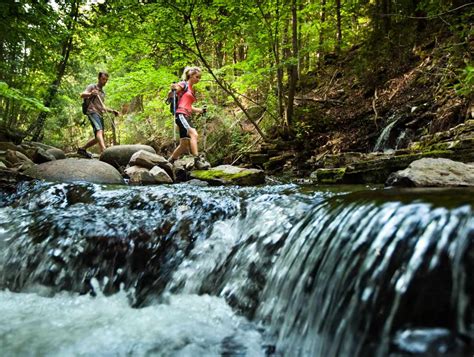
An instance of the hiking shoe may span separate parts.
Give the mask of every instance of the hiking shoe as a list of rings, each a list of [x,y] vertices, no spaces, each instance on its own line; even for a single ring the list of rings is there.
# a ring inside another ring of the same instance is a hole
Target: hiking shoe
[[[91,154],[84,149],[83,148],[79,148],[77,151],[77,154],[83,157],[91,159],[92,158],[92,154]]]
[[[210,168],[211,167],[210,163],[206,161],[203,157],[197,156],[199,157],[195,157],[194,164],[194,168],[198,170],[206,170]]]

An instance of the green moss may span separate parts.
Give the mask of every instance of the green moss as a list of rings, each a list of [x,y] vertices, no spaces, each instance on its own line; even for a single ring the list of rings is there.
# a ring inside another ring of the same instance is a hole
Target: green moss
[[[195,170],[191,172],[194,178],[203,180],[207,181],[212,180],[231,181],[236,180],[243,177],[249,176],[252,172],[244,170],[233,174],[226,173],[220,170]]]
[[[341,183],[345,174],[346,170],[346,166],[341,168],[329,169],[319,169],[316,171],[316,175],[318,183],[327,184],[332,184]]]
[[[424,157],[432,157],[436,158],[439,157],[444,158],[448,158],[452,156],[453,155],[453,151],[449,150],[435,150],[437,149],[434,150],[426,151],[421,154],[423,158]]]

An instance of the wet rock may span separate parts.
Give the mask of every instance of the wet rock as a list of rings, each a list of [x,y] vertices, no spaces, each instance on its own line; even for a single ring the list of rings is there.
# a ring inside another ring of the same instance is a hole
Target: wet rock
[[[254,185],[263,184],[265,181],[265,175],[263,170],[242,168],[230,165],[222,165],[206,170],[196,170],[191,172],[191,177],[197,179],[209,182],[209,183],[218,185],[220,184],[249,185]]]
[[[394,350],[389,356],[402,356],[406,355],[415,356],[463,356],[467,351],[467,347],[465,342],[463,341],[452,332],[443,328],[426,328],[422,329],[410,329],[398,331],[395,335],[393,343],[395,352]]]
[[[12,193],[16,191],[16,187],[19,182],[23,181],[27,181],[31,180],[31,177],[26,176],[17,171],[5,168],[3,162],[0,162],[0,190],[8,193]]]
[[[466,186],[474,186],[474,165],[472,165],[441,158],[436,159],[428,158],[424,158],[411,163],[407,169],[391,174],[387,180],[386,186],[426,187]]]
[[[117,145],[106,148],[100,157],[100,160],[105,162],[113,166],[118,169],[126,167],[130,160],[133,155],[140,150],[144,150],[154,154],[156,154],[155,150],[151,146],[138,144],[132,145]]]
[[[124,182],[122,177],[118,171],[112,166],[106,163],[97,160],[83,159],[70,159],[52,161],[33,166],[25,171],[25,175],[35,178],[50,181],[66,182],[83,181],[101,184],[123,184]]]

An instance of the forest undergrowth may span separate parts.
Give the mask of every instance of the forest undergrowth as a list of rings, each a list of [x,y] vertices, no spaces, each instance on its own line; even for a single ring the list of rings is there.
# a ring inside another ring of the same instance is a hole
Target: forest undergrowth
[[[306,156],[327,153],[334,154],[347,151],[366,152],[372,151],[378,137],[386,125],[396,117],[400,125],[412,130],[412,141],[421,136],[448,129],[470,118],[473,104],[473,81],[469,71],[473,63],[474,37],[472,29],[453,33],[446,29],[435,31],[432,26],[419,34],[415,44],[391,45],[382,49],[366,45],[356,47],[344,55],[328,57],[320,69],[301,79],[299,93],[296,100],[299,121],[296,130],[295,145],[306,152]]]

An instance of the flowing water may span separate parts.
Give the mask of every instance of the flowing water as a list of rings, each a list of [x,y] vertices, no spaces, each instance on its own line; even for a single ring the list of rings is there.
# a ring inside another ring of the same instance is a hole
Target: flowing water
[[[474,334],[474,240],[473,189],[398,190],[363,187],[308,187],[291,184],[279,184],[250,188],[228,187],[201,187],[188,184],[139,187],[112,187],[82,183],[64,184],[31,182],[21,184],[15,194],[0,193],[0,349],[2,356],[319,356],[473,355]]]

